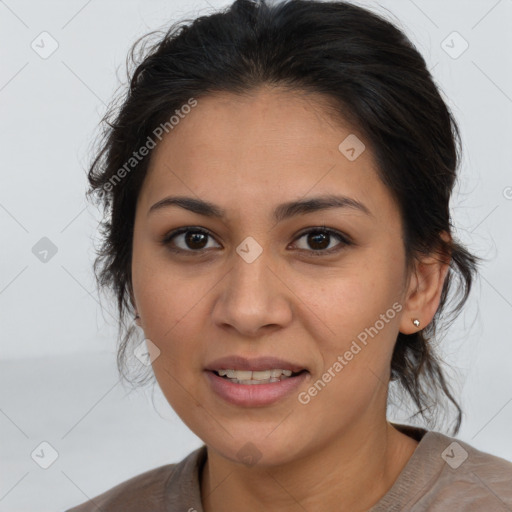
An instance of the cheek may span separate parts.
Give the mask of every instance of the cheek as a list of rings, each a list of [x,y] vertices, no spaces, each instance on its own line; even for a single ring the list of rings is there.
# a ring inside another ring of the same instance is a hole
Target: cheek
[[[201,320],[198,315],[206,315],[200,310],[203,305],[200,299],[205,292],[201,282],[193,282],[163,258],[157,256],[140,246],[134,249],[132,268],[132,275],[134,294],[139,313],[141,317],[145,337],[157,346],[160,352],[152,364],[156,379],[171,405],[179,407],[180,386],[190,387],[188,381],[195,366],[199,367],[200,361],[196,354],[201,354],[200,348],[192,345],[202,338],[198,334],[201,328]]]
[[[326,425],[340,425],[349,424],[362,414],[372,404],[381,403],[375,398],[386,393],[389,376],[390,361],[398,329],[398,314],[401,308],[393,288],[376,281],[371,282],[366,274],[365,279],[356,279],[352,275],[346,279],[332,280],[313,294],[309,293],[310,301],[308,305],[321,319],[321,323],[329,328],[319,329],[313,336],[320,358],[309,387],[305,391],[304,400],[310,402],[303,407],[309,417],[322,418]],[[326,420],[326,404],[334,405],[330,409]],[[315,316],[309,313],[309,318]]]
[[[170,405],[192,430],[193,425],[187,423],[189,419],[195,417],[195,408],[191,407],[199,395],[200,384],[198,379],[202,370],[203,355],[205,351],[204,341],[205,323],[208,319],[208,310],[204,296],[212,285],[203,287],[200,281],[196,283],[188,279],[177,277],[177,271],[173,275],[152,273],[139,285],[137,297],[141,304],[141,315],[144,319],[144,333],[160,350],[159,356],[152,363],[154,374],[159,386]]]
[[[146,337],[165,342],[166,336],[173,332],[180,319],[186,316],[196,302],[200,287],[191,284],[184,272],[167,258],[164,249],[154,246],[141,234],[134,242],[132,261],[132,278],[134,294],[138,310],[141,317]]]
[[[330,338],[344,340],[355,337],[366,328],[371,326],[397,302],[401,301],[402,277],[399,265],[387,261],[373,262],[366,264],[362,258],[357,263],[345,268],[337,268],[327,274],[306,277],[302,274],[294,279],[293,288],[303,304],[304,310],[311,319],[315,318],[318,325],[324,325],[323,332]],[[391,311],[391,323],[395,323],[396,311]]]
[[[195,340],[200,339],[199,335],[207,318],[204,309],[204,299],[210,287],[201,283],[177,277],[175,272],[172,276],[162,273],[150,273],[145,279],[140,281],[134,289],[142,318],[146,336],[159,346],[160,350],[167,355],[183,353],[193,355],[194,351],[190,345]]]
[[[365,258],[363,253],[360,259],[348,268],[339,268],[321,279],[296,279],[294,289],[299,297],[304,297],[303,318],[307,323],[306,328],[314,338],[323,366],[317,369],[320,377],[331,369],[331,373],[324,378],[338,383],[329,386],[333,393],[332,400],[343,400],[344,395],[334,391],[338,387],[351,390],[354,399],[373,392],[380,379],[385,382],[388,374],[390,360],[398,332],[400,320],[402,275],[399,261],[393,262],[393,258]]]

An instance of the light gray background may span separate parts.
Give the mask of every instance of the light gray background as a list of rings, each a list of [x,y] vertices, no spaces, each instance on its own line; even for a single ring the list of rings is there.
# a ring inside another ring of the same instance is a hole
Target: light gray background
[[[138,473],[162,464],[178,461],[202,443],[171,410],[159,390],[143,389],[130,395],[117,381],[115,365],[115,322],[112,308],[101,313],[92,272],[93,246],[99,213],[84,201],[85,173],[98,123],[119,82],[116,69],[123,80],[125,56],[135,38],[182,16],[193,17],[228,3],[142,0],[36,2],[10,0],[0,1],[0,127],[2,144],[0,182],[0,223],[2,235],[0,275],[1,358],[0,365],[0,415],[1,443],[0,511],[59,511],[81,502]],[[512,33],[512,0],[384,0],[359,2],[397,21],[424,55],[462,129],[464,155],[461,176],[452,205],[458,235],[476,254],[488,258],[465,311],[443,343],[443,355],[453,367],[452,378],[466,415],[459,438],[480,449],[512,460],[512,378],[511,365],[512,251],[511,234],[512,206],[511,143],[512,82],[511,65]],[[47,469],[40,468],[30,455],[45,440],[58,452],[58,459]],[[45,60],[30,47],[45,30],[58,42],[58,50]],[[31,250],[42,237],[49,237],[58,252],[44,264]],[[459,58],[452,58],[462,43],[451,35],[456,30],[470,46]]]

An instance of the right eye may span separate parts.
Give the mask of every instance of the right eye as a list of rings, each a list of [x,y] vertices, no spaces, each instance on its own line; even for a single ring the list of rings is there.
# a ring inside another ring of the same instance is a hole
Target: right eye
[[[213,238],[211,234],[206,230],[202,228],[189,226],[177,229],[167,233],[161,241],[162,244],[166,246],[172,251],[178,253],[195,253],[200,254],[207,249],[212,248],[207,246],[208,242],[208,238]]]

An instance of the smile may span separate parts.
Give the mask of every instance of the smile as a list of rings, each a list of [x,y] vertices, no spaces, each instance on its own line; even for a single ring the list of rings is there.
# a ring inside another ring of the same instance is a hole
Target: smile
[[[294,374],[289,370],[274,369],[270,370],[250,371],[246,370],[242,371],[223,369],[225,370],[208,370],[204,372],[208,380],[210,389],[220,398],[231,404],[243,407],[260,407],[272,404],[292,395],[310,374],[306,369]]]
[[[256,384],[258,385],[279,382],[299,373],[301,372],[294,373],[290,370],[278,369],[272,369],[259,371],[224,369],[213,371],[218,375],[234,383],[251,385]]]

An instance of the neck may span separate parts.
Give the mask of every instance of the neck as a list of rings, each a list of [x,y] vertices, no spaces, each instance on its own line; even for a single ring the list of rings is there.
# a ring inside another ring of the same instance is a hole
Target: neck
[[[342,510],[365,511],[379,501],[391,487],[419,443],[396,429],[385,421],[378,425],[363,429],[360,425],[355,425],[337,438],[304,457],[286,465],[262,468],[256,466],[248,467],[233,462],[210,449],[201,476],[201,493],[204,512],[225,512],[235,510],[242,512],[266,509],[288,512],[300,510]]]

